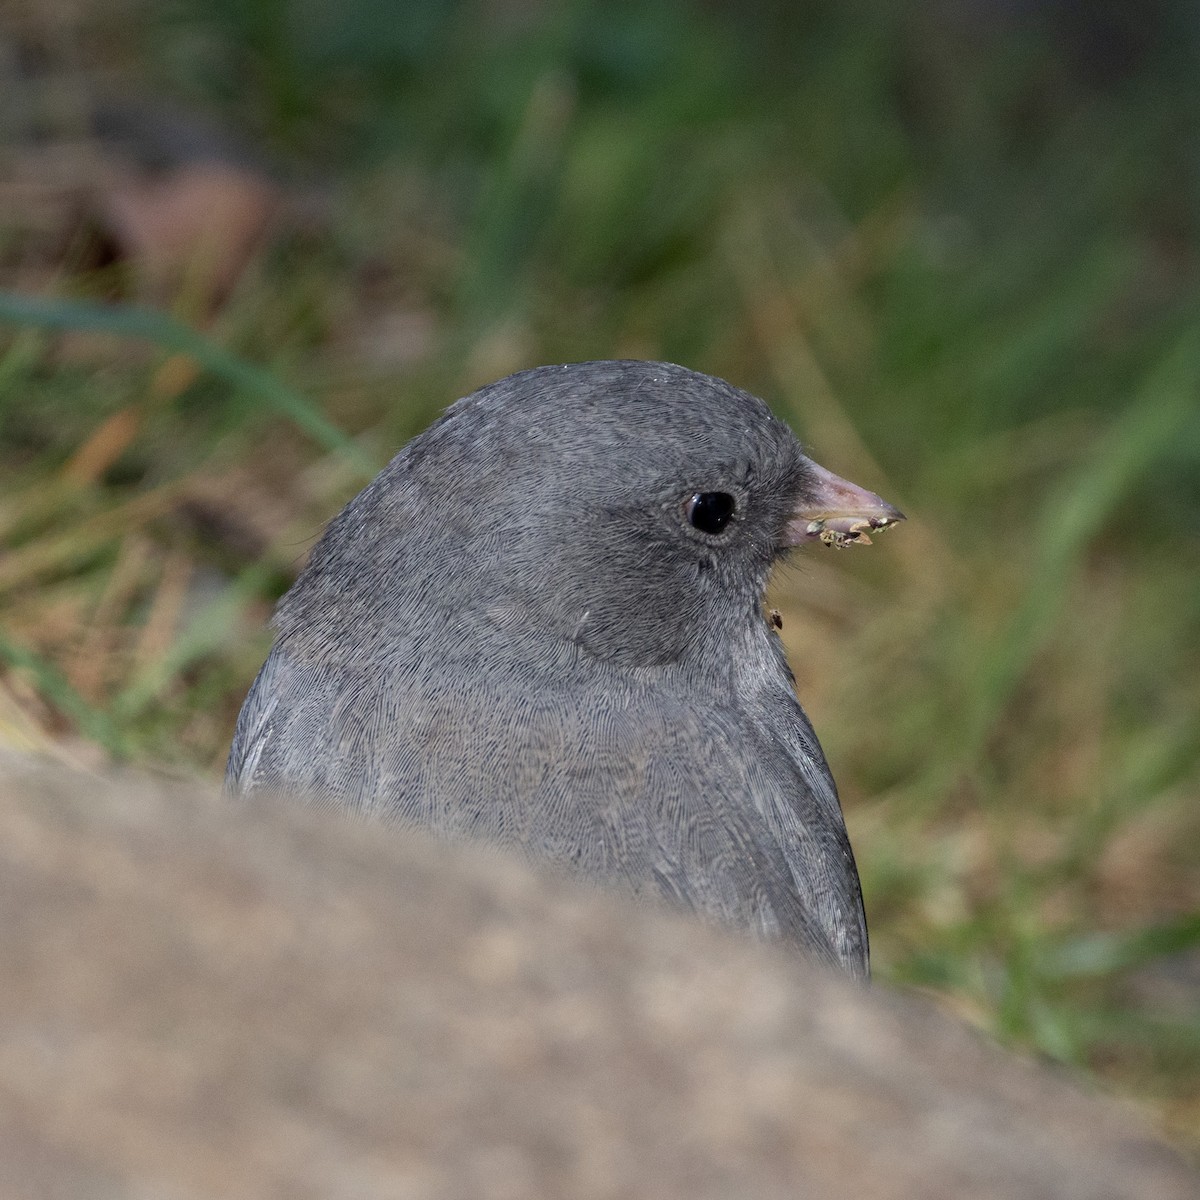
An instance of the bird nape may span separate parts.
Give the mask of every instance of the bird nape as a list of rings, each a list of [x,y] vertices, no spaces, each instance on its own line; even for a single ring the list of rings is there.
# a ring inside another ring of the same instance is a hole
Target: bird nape
[[[813,957],[865,977],[869,949],[858,876],[832,776],[799,701],[775,626],[762,609],[771,564],[802,542],[854,545],[903,518],[890,504],[810,461],[790,429],[759,399],[723,381],[670,364],[617,360],[540,368],[513,375],[460,400],[412,442],[331,522],[275,614],[275,642],[240,712],[226,782],[232,792],[286,791],[456,837],[483,839],[638,894],[660,896],[713,920],[797,943]]]

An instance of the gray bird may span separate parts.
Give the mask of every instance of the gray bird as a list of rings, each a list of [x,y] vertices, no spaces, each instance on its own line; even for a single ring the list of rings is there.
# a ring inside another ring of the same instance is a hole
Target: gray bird
[[[226,777],[232,792],[282,789],[460,837],[499,843],[634,893],[663,896],[714,920],[797,943],[815,957],[865,977],[869,948],[858,876],[830,769],[798,700],[778,634],[762,608],[768,572],[791,547],[813,539],[844,546],[903,518],[896,508],[808,460],[794,435],[759,399],[718,379],[662,362],[614,361],[539,368],[511,376],[462,399],[404,449],[331,523],[275,615],[276,641],[240,712]]]

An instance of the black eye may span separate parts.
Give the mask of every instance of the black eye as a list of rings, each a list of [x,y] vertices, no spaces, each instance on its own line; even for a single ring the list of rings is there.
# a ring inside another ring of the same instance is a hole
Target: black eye
[[[685,515],[692,526],[706,534],[715,535],[722,531],[733,515],[737,503],[732,495],[722,492],[694,493],[685,503]]]

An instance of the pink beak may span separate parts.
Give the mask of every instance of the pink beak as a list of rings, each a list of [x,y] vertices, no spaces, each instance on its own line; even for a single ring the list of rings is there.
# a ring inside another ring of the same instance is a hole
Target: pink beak
[[[869,533],[886,529],[904,519],[904,514],[878,496],[836,475],[810,460],[810,470],[815,486],[794,512],[787,529],[786,541],[790,546],[818,540],[827,545],[842,547],[854,544],[871,545]]]

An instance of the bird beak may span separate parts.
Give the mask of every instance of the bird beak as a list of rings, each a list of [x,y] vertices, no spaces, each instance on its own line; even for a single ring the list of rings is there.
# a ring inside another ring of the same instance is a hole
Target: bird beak
[[[828,545],[843,547],[853,544],[866,545],[872,544],[868,532],[881,531],[904,519],[904,514],[878,496],[838,476],[809,459],[808,472],[811,485],[789,521],[785,536],[786,545],[793,546],[816,540]]]

